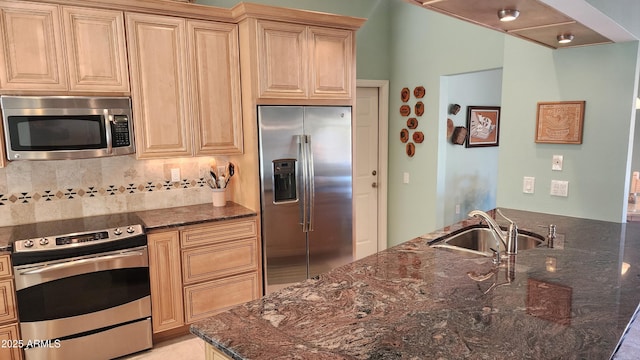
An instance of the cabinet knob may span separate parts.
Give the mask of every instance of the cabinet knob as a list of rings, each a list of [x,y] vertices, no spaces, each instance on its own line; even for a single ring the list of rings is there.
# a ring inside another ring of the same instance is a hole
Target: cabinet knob
[[[372,172],[372,176],[373,174],[374,176],[377,175],[377,171],[375,170],[373,170]]]
[[[377,183],[375,182],[373,182],[371,186],[373,187],[371,188],[377,188]]]

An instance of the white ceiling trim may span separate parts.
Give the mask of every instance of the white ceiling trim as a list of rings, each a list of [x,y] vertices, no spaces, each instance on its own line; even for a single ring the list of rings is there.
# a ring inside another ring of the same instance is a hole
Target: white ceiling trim
[[[550,6],[597,32],[615,42],[622,42],[638,40],[635,36],[617,23],[587,2],[583,0],[539,0]]]

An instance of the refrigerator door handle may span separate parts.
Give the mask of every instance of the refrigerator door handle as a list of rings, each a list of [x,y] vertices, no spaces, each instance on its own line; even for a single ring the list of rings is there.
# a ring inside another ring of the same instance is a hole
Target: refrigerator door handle
[[[302,183],[301,187],[302,189],[302,200],[299,204],[300,208],[300,223],[302,226],[302,231],[306,233],[308,230],[308,220],[307,216],[308,214],[307,210],[308,206],[307,202],[308,198],[308,179],[307,156],[306,135],[298,135],[298,153],[301,165],[300,170],[302,173]]]
[[[314,166],[313,153],[311,143],[311,137],[309,134],[307,137],[307,162],[309,177],[309,184],[308,182],[309,190],[309,204],[308,208],[309,214],[309,218],[308,231],[313,231],[314,219],[314,214],[315,190],[315,179]]]

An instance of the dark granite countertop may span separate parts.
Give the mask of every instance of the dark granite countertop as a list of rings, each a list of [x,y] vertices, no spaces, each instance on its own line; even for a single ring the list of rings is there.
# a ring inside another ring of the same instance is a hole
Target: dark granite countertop
[[[0,252],[7,250],[14,241],[18,240],[45,237],[70,233],[95,231],[108,228],[121,227],[134,224],[142,224],[147,231],[166,228],[204,223],[208,222],[255,216],[256,212],[232,202],[227,202],[224,207],[214,207],[211,203],[204,204],[169,208],[152,210],[104,215],[79,218],[0,227]]]
[[[198,224],[215,221],[227,220],[246,217],[256,216],[256,212],[233,202],[228,201],[224,207],[215,207],[210,204],[204,204],[180,207],[135,212],[141,220],[147,230],[166,228]]]
[[[519,252],[515,261],[515,279],[508,284],[505,267],[484,281],[473,280],[467,273],[485,274],[495,269],[489,257],[428,246],[429,241],[466,226],[476,224],[478,220],[467,220],[404,243],[264,297],[237,307],[192,325],[191,331],[234,359],[559,359],[607,359],[613,353],[640,301],[640,223],[622,224],[503,209],[503,213],[516,221],[521,229],[545,235],[549,224],[556,224],[558,237],[554,248],[537,248]],[[503,285],[491,287],[494,281]]]

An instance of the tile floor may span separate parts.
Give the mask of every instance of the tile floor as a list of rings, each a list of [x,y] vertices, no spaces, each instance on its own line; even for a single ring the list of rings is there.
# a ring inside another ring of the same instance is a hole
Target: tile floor
[[[204,349],[204,341],[193,335],[185,335],[185,336],[156,344],[153,349],[122,358],[118,360],[205,360]]]

